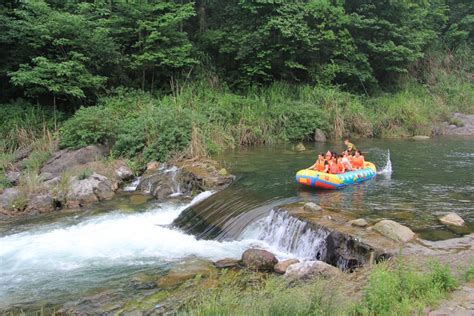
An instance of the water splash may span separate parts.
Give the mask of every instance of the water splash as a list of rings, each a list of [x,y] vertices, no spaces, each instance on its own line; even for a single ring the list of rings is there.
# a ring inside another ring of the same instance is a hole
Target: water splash
[[[387,153],[386,163],[384,167],[381,170],[377,172],[377,174],[384,175],[388,177],[390,177],[392,173],[392,165],[390,157],[390,150],[388,150]]]

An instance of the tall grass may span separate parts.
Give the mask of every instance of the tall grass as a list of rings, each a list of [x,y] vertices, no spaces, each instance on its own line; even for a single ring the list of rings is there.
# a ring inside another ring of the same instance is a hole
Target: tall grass
[[[57,121],[61,122],[66,116],[61,113],[56,113],[56,119],[52,110],[46,107],[36,106],[22,100],[18,100],[7,104],[0,105],[0,119],[2,123],[0,126],[0,149],[4,152],[11,152],[18,148],[28,146],[38,139],[43,137],[47,134],[55,131]]]

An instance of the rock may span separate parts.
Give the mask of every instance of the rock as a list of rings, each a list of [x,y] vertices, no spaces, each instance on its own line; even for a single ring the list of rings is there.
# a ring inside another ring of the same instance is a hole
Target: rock
[[[364,219],[360,218],[362,219],[358,219],[349,221],[349,225],[350,224],[353,226],[360,227],[364,227],[368,226],[368,222]]]
[[[240,262],[240,261],[235,259],[229,258],[224,258],[226,259],[222,259],[215,262],[214,265],[217,268],[231,268],[238,267]]]
[[[303,143],[298,143],[294,148],[295,151],[300,152],[305,151],[306,149]]]
[[[309,202],[304,204],[304,210],[310,212],[318,212],[322,211],[322,208],[318,205],[312,202]]]
[[[443,216],[444,217],[439,218],[440,222],[446,225],[458,226],[460,227],[465,225],[465,223],[463,219],[458,215],[455,213],[449,213]]]
[[[76,150],[65,149],[57,152],[49,159],[41,169],[41,173],[45,181],[54,178],[52,177],[60,176],[62,172],[73,169],[74,168],[100,159],[105,157],[106,151],[105,147],[95,146],[97,145],[92,145]]]
[[[286,271],[285,277],[292,279],[308,280],[309,279],[320,276],[325,278],[330,277],[335,277],[341,275],[342,272],[337,268],[326,263],[321,261],[307,261],[290,265]]]
[[[134,173],[133,172],[125,163],[121,161],[117,161],[114,165],[114,172],[116,176],[116,177],[122,181],[126,181],[131,179],[134,177]]]
[[[225,168],[223,168],[219,170],[218,175],[221,176],[228,176],[229,174]]]
[[[214,190],[220,191],[229,185],[234,180],[234,176],[227,173],[227,175],[223,175],[216,162],[211,160],[201,160],[199,161],[183,161],[176,164],[180,167],[181,171],[178,177],[182,190],[186,192],[198,193],[203,191]]]
[[[81,180],[75,177],[71,180],[70,187],[66,198],[67,200],[66,204],[68,208],[75,208],[90,204],[99,201],[111,199],[114,195],[114,186],[113,182],[104,176],[94,172],[92,175],[85,179]]]
[[[403,242],[407,242],[415,237],[415,233],[411,229],[396,222],[391,220],[383,220],[373,225],[373,230],[374,230],[387,237],[396,241]]]
[[[167,275],[157,281],[157,286],[160,288],[172,288],[177,286],[189,280],[194,278],[199,275],[200,276],[206,278],[217,273],[215,268],[212,263],[206,261],[194,260],[190,261],[192,262],[186,262],[180,265],[176,266],[171,269]]]
[[[32,146],[34,145],[30,145],[19,149],[15,151],[14,156],[14,161],[17,162],[26,158],[32,153],[34,147]]]
[[[12,209],[12,204],[16,198],[17,199],[20,195],[21,193],[18,188],[6,188],[0,195],[0,211],[8,211]]]
[[[178,185],[177,178],[176,174],[174,175],[169,172],[159,170],[154,173],[148,174],[143,177],[138,185],[137,190],[143,193],[150,194],[161,200],[167,197],[173,193],[175,189]]]
[[[5,175],[7,179],[10,183],[10,184],[14,185],[18,185],[21,173],[16,171],[9,171],[5,173]]]
[[[146,172],[153,172],[159,169],[160,165],[160,163],[156,161],[152,161],[148,163],[146,168]]]
[[[413,136],[412,139],[417,140],[425,140],[430,138],[430,136],[422,135],[415,135],[417,136]]]
[[[48,213],[54,211],[55,209],[53,197],[48,193],[45,193],[37,195],[32,195],[28,196],[28,200],[26,209],[25,211],[32,214],[40,213]]]
[[[140,273],[136,275],[130,280],[130,285],[133,289],[138,290],[142,290],[153,289],[157,287],[155,277],[144,273]]]
[[[274,267],[278,262],[274,254],[273,254],[268,251],[260,249],[247,249],[242,255],[242,260],[243,265],[249,269],[256,271],[273,271]]]
[[[317,142],[325,143],[327,140],[325,133],[321,130],[316,128],[314,136],[314,141]]]
[[[285,274],[289,266],[301,262],[297,259],[286,259],[288,260],[281,261],[277,263],[274,267],[274,271],[277,273],[281,274]]]

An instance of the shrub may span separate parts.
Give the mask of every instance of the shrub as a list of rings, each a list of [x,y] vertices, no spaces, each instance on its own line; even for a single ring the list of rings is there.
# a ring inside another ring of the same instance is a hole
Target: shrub
[[[467,268],[464,276],[466,281],[473,281],[474,279],[474,262],[467,267]]]
[[[107,145],[113,143],[118,128],[117,115],[113,110],[103,106],[98,106],[94,107],[80,108],[73,117],[66,121],[61,129],[60,145],[63,149],[67,147],[74,148],[79,148],[95,144],[100,144]]]

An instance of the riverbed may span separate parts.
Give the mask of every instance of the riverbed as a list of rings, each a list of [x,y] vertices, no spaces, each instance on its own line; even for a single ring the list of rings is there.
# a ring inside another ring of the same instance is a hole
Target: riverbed
[[[287,223],[280,222],[280,231],[272,227],[272,238],[268,237],[269,227],[265,226],[274,206],[299,201],[314,201],[329,210],[347,213],[373,221],[385,218],[393,219],[410,227],[422,238],[432,240],[454,238],[474,231],[474,139],[458,137],[421,140],[360,140],[356,141],[368,161],[373,161],[381,172],[373,181],[336,191],[315,191],[295,184],[294,175],[297,170],[311,165],[318,152],[323,152],[329,149],[340,151],[343,144],[306,144],[307,151],[295,152],[290,145],[269,146],[241,149],[224,153],[217,157],[236,178],[235,182],[222,192],[205,192],[191,200],[177,199],[161,202],[152,200],[135,203],[130,192],[80,213],[51,214],[37,218],[3,224],[1,228],[0,247],[0,310],[22,307],[38,308],[49,304],[58,305],[107,290],[127,293],[130,279],[139,272],[162,274],[175,265],[197,258],[216,260],[224,258],[238,258],[244,250],[255,245],[271,250],[281,258],[298,256],[303,259],[314,244],[308,243],[308,249],[286,247],[284,240]],[[437,216],[449,211],[455,212],[463,217],[467,224],[463,229],[453,229],[440,224]]]

